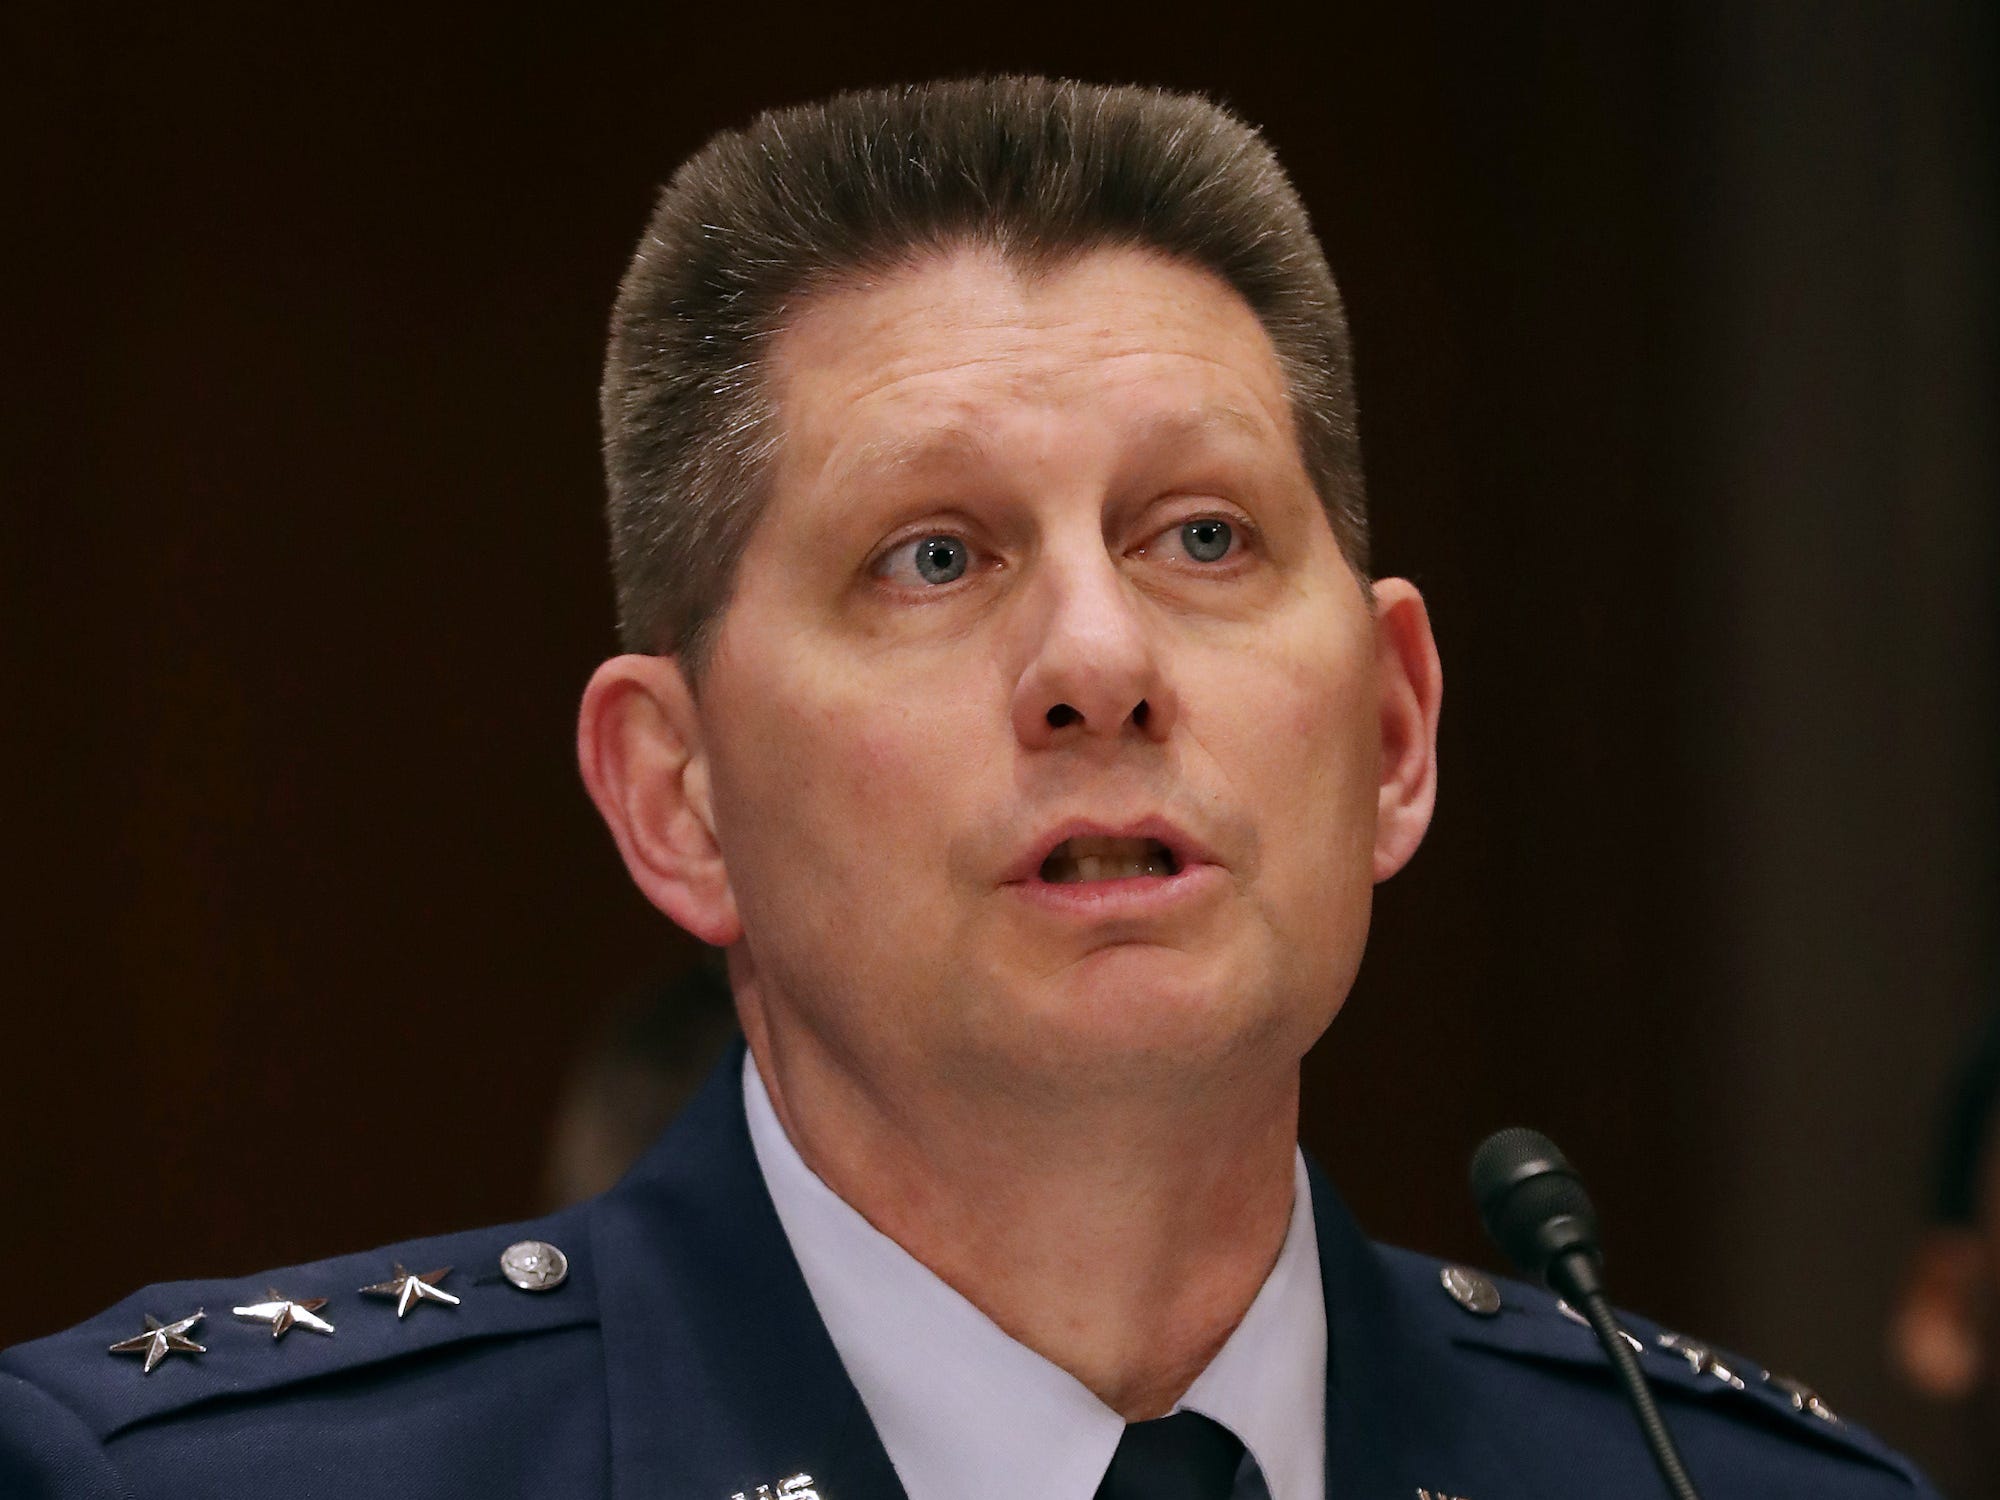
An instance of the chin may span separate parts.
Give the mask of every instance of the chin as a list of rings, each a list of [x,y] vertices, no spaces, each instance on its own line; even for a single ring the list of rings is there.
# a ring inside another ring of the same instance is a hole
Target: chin
[[[1190,1072],[1295,1064],[1324,1025],[1277,991],[1268,965],[1190,965],[1186,953],[1127,945],[1101,950],[996,1003],[989,1019],[1010,1035],[1006,1045],[1029,1070],[1052,1076],[1083,1076],[1101,1083],[1126,1072],[1185,1080]]]

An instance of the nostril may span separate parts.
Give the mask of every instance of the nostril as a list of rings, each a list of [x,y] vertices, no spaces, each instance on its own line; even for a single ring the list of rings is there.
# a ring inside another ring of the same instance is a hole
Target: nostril
[[[1062,728],[1078,721],[1081,716],[1073,707],[1064,703],[1060,703],[1047,710],[1046,721],[1051,728]]]
[[[1131,714],[1131,720],[1134,725],[1141,728],[1145,727],[1149,714],[1149,703],[1145,700],[1141,700],[1135,707]]]

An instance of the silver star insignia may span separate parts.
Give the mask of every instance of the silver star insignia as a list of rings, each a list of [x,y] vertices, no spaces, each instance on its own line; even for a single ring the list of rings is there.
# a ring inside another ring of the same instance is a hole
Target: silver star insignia
[[[269,1301],[232,1308],[232,1312],[237,1317],[271,1324],[274,1341],[296,1325],[324,1335],[335,1333],[334,1325],[315,1314],[328,1303],[326,1298],[289,1299],[272,1287],[268,1291]]]
[[[1657,1335],[1657,1342],[1664,1348],[1685,1358],[1692,1372],[1697,1375],[1709,1375],[1739,1390],[1745,1389],[1745,1382],[1711,1347],[1700,1341],[1669,1332]]]
[[[417,1274],[409,1273],[401,1263],[396,1262],[392,1279],[360,1288],[362,1294],[395,1298],[399,1320],[419,1301],[434,1301],[448,1305],[459,1305],[461,1298],[441,1290],[435,1285],[450,1273],[451,1267],[446,1267]]]
[[[1782,1376],[1767,1376],[1769,1383],[1783,1393],[1797,1411],[1808,1412],[1826,1422],[1838,1422],[1838,1418],[1813,1390],[1801,1382]]]
[[[199,1309],[195,1314],[169,1324],[163,1324],[150,1314],[145,1315],[146,1332],[110,1345],[109,1353],[140,1353],[144,1355],[142,1374],[150,1374],[156,1366],[172,1352],[205,1353],[205,1347],[185,1337],[186,1332],[203,1319],[205,1313]]]
[[[1562,1299],[1557,1299],[1557,1309],[1561,1315],[1587,1330],[1594,1331],[1587,1317]],[[1620,1337],[1636,1355],[1646,1352],[1643,1343],[1634,1335],[1621,1327],[1618,1331]]]

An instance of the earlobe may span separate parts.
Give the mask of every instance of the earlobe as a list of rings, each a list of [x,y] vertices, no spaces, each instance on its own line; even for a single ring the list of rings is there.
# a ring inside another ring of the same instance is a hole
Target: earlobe
[[[678,660],[668,657],[623,655],[604,662],[592,676],[580,707],[577,744],[580,770],[591,797],[609,827],[628,870],[644,895],[670,918],[705,943],[725,948],[741,937],[741,924],[716,833],[707,761],[698,710]]]
[[[1414,854],[1427,831],[1435,803],[1437,760],[1437,733],[1442,691],[1441,666],[1425,603],[1413,584],[1399,578],[1376,583],[1376,641],[1381,743],[1373,877],[1379,883],[1399,871]]]

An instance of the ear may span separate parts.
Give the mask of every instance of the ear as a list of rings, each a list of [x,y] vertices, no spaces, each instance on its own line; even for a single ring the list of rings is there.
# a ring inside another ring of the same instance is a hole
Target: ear
[[[1381,746],[1373,876],[1378,883],[1397,873],[1413,856],[1429,826],[1435,802],[1438,723],[1442,688],[1441,666],[1426,607],[1415,586],[1403,579],[1386,579],[1375,584],[1375,622]]]
[[[585,786],[612,833],[628,871],[647,899],[692,935],[716,947],[728,947],[742,936],[742,926],[716,836],[707,763],[696,702],[677,658],[625,654],[602,663],[584,693],[578,724],[578,757]]]

